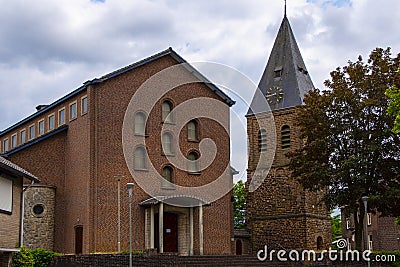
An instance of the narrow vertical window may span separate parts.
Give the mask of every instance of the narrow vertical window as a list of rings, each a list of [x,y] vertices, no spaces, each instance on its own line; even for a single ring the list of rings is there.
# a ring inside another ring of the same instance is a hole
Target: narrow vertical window
[[[138,112],[135,114],[134,123],[134,133],[137,134],[141,135],[145,135],[145,129],[146,117],[144,113],[142,112]]]
[[[267,137],[266,130],[264,129],[260,129],[258,133],[258,150],[259,152],[263,152],[267,151]]]
[[[164,154],[167,155],[171,155],[172,153],[172,135],[169,133],[164,133],[162,136],[162,149]]]
[[[17,134],[15,134],[11,136],[11,148],[15,148],[17,145]]]
[[[83,115],[87,113],[88,111],[88,101],[87,96],[84,96],[81,100],[81,115]]]
[[[9,140],[7,139],[6,138],[3,142],[3,146],[4,152],[8,152],[9,150]]]
[[[197,173],[199,172],[199,168],[197,160],[198,160],[198,154],[195,152],[190,152],[188,155],[188,172],[193,173]]]
[[[32,124],[29,128],[29,139],[31,139],[35,138],[35,126],[33,125]]]
[[[69,119],[71,120],[76,119],[77,115],[77,103],[75,102],[71,104],[70,103],[69,110]]]
[[[171,123],[173,121],[172,118],[171,114],[172,106],[171,102],[167,101],[164,101],[162,104],[162,120],[163,122],[167,122]]]
[[[187,126],[188,128],[188,140],[191,141],[198,141],[198,125],[196,121],[194,120],[193,120],[189,122]]]
[[[371,213],[367,213],[367,225],[371,225],[372,223],[372,217]]]
[[[20,132],[20,136],[21,144],[24,144],[26,141],[26,132],[27,131],[23,130]]]
[[[134,157],[135,163],[134,161],[135,167],[135,169],[146,169],[146,155],[145,148],[143,147],[137,147],[135,150]]]
[[[53,114],[49,116],[48,119],[48,130],[50,131],[54,129],[55,127],[55,118],[54,114]]]
[[[58,116],[58,125],[60,126],[64,124],[65,124],[65,108],[64,108],[60,110],[59,109]]]
[[[172,183],[173,181],[173,170],[171,166],[167,166],[165,167],[164,167],[162,171],[162,175],[165,181]],[[170,185],[169,183],[164,182],[163,185],[165,186]]]
[[[291,144],[290,131],[290,127],[288,125],[284,125],[281,129],[281,145],[282,149],[286,149],[290,148]]]
[[[45,131],[44,126],[44,120],[42,120],[38,122],[38,135],[43,135]]]

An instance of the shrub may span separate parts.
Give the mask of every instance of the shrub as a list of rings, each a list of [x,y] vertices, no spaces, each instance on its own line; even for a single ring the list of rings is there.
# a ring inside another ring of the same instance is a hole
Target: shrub
[[[30,252],[30,251],[23,247],[21,247],[20,250],[20,252],[13,253],[12,260],[12,266],[15,267],[34,267],[34,263],[33,258]]]
[[[52,260],[54,256],[60,255],[60,254],[46,250],[41,248],[36,248],[38,249],[31,250],[31,252],[30,252],[34,261],[34,267],[46,267]]]

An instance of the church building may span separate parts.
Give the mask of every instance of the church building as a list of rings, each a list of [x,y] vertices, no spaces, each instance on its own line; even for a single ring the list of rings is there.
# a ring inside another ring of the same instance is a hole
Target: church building
[[[296,112],[299,105],[303,105],[304,95],[314,87],[304,62],[288,19],[286,13],[281,24],[267,64],[258,86],[262,93],[264,99],[269,104],[270,110],[259,106],[260,101],[255,98],[247,114],[248,158],[247,201],[246,220],[250,238],[250,253],[255,254],[267,245],[269,249],[308,249],[321,250],[327,248],[331,241],[331,220],[329,212],[322,201],[322,194],[312,193],[304,190],[298,182],[292,178],[289,168],[289,159],[285,154],[302,146],[302,140],[299,135],[299,129],[296,124]],[[256,190],[252,190],[252,186],[256,186]],[[267,119],[267,123],[262,121]]]

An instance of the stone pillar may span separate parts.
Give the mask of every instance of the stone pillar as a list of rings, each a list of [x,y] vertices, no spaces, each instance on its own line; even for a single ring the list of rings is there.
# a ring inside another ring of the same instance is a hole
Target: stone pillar
[[[151,205],[150,216],[150,248],[153,249],[154,249],[154,205]]]
[[[199,207],[199,243],[200,251],[200,255],[203,255],[203,207],[201,204]]]
[[[163,235],[164,231],[163,222],[163,202],[160,202],[159,207],[159,253],[163,253]]]
[[[189,250],[189,254],[191,257],[194,253],[193,254],[194,242],[194,228],[193,211],[193,207],[190,207],[189,222],[189,228],[190,234],[189,232],[190,237]]]

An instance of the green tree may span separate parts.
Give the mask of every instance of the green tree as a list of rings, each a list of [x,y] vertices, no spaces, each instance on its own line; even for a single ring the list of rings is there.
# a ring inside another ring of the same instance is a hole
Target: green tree
[[[387,110],[388,114],[393,115],[395,118],[395,122],[393,130],[394,133],[400,133],[400,89],[399,83],[400,85],[400,80],[396,78],[393,85],[386,90],[386,96],[390,98],[390,102]],[[398,69],[398,72],[400,72],[400,69]]]
[[[342,227],[341,216],[340,214],[334,215],[333,216],[333,211],[331,212],[332,226],[332,241],[334,241],[336,240],[338,236],[342,235]]]
[[[234,185],[233,189],[234,203],[233,201],[234,211],[234,228],[237,229],[244,229],[245,227],[245,204],[246,206],[245,199],[245,187],[244,182],[240,180]]]
[[[397,71],[399,67],[400,55],[395,58],[391,57],[390,48],[386,49],[377,48],[371,53],[367,62],[363,62],[361,57],[355,62],[349,61],[348,65],[331,72],[331,80],[327,80],[325,84],[329,89],[322,92],[318,90],[311,91],[305,99],[305,105],[299,108],[298,121],[304,143],[302,148],[288,155],[291,159],[290,167],[293,175],[307,189],[325,192],[325,201],[329,207],[344,206],[354,216],[356,244],[357,249],[361,249],[363,229],[364,207],[360,197],[366,193],[369,197],[368,205],[372,210],[376,209],[384,215],[400,216],[400,144],[399,135],[394,134],[391,130],[394,125],[394,118],[387,114],[388,99],[384,92],[400,77]]]

